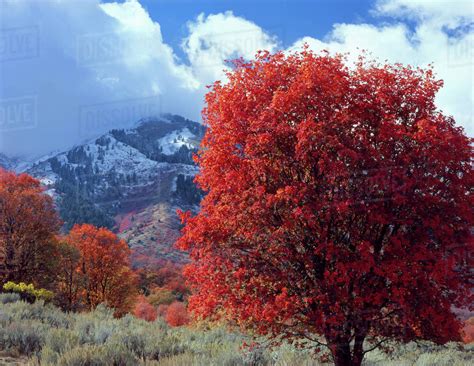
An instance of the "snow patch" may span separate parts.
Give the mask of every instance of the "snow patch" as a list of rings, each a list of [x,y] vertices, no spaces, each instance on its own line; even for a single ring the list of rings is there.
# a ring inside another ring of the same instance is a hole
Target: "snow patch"
[[[185,146],[191,149],[195,146],[194,145],[191,140],[195,139],[195,135],[190,132],[188,128],[183,128],[183,129],[171,132],[166,135],[160,139],[159,138],[159,143],[162,149],[163,154],[167,155],[171,155],[177,152],[181,147],[181,146]]]
[[[56,182],[55,179],[54,179],[50,177],[44,177],[40,179],[40,183],[45,186],[49,186],[52,185]]]

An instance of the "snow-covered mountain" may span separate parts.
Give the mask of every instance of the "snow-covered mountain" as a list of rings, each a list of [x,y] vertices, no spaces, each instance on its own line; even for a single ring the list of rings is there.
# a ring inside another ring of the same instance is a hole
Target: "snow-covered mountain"
[[[197,149],[204,133],[204,126],[176,115],[165,115],[160,117],[139,121],[134,128],[126,130],[113,130],[96,139],[63,152],[51,154],[30,163],[18,163],[0,155],[0,165],[5,164],[5,168],[28,173],[39,179],[54,198],[66,229],[70,228],[73,224],[86,222],[111,228],[119,232],[136,252],[136,261],[143,259],[142,255],[178,261],[183,259],[183,255],[172,249],[172,245],[178,236],[180,224],[175,209],[196,209],[202,194],[191,181],[198,170],[192,160],[192,155]]]

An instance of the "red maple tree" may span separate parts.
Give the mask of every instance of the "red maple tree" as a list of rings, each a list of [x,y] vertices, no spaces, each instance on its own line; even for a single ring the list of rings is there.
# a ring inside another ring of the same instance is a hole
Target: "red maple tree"
[[[54,207],[53,200],[45,193],[39,181],[26,174],[17,174],[0,168],[0,282],[8,281],[34,283],[36,285],[49,287],[53,274],[51,270],[54,266],[54,253],[56,249],[56,241],[55,236],[61,224]]]
[[[261,53],[252,62],[236,61],[226,84],[216,82],[207,95],[203,118],[208,127],[197,161],[201,168],[196,182],[207,192],[198,215],[182,214],[185,225],[179,247],[190,251],[193,261],[185,271],[196,292],[190,301],[190,309],[202,316],[223,314],[241,324],[278,339],[286,338],[299,342],[309,339],[316,348],[327,346],[336,365],[360,365],[365,353],[391,339],[403,342],[422,338],[440,343],[459,339],[460,324],[450,307],[473,307],[467,268],[469,256],[461,254],[472,252],[473,201],[471,191],[473,182],[471,141],[453,119],[435,108],[435,95],[442,85],[431,70],[400,65],[380,64],[362,59],[350,68],[342,55],[316,54],[305,50],[291,55]]]

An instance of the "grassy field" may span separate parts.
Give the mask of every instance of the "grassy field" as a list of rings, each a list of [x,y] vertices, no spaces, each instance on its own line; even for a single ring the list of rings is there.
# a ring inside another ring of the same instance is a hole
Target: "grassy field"
[[[290,344],[271,349],[260,347],[251,349],[241,347],[242,343],[251,340],[244,335],[221,328],[206,330],[189,327],[171,328],[161,320],[150,323],[129,315],[119,319],[114,318],[110,309],[101,306],[91,313],[68,314],[51,305],[44,305],[41,301],[31,304],[20,301],[15,294],[0,294],[0,365],[63,365],[67,366],[120,365],[151,365],[168,366],[195,365],[238,366],[245,365],[308,366],[322,364],[312,358],[310,352],[294,349]],[[410,344],[398,347],[390,357],[380,352],[375,351],[368,354],[364,365],[370,366],[437,365],[461,366],[474,364],[474,347],[452,343],[442,347],[428,344]]]

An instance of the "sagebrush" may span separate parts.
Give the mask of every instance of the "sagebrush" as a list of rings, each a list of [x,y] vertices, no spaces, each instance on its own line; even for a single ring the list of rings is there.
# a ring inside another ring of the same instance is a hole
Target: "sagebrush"
[[[320,365],[307,350],[297,350],[291,345],[285,344],[272,348],[265,347],[265,341],[261,339],[256,340],[237,331],[232,331],[222,326],[210,327],[170,327],[160,318],[153,322],[149,322],[127,315],[118,319],[113,317],[113,310],[100,306],[92,312],[84,313],[65,313],[53,305],[40,301],[30,304],[20,300],[17,294],[0,294],[0,349],[4,354],[28,356],[31,365],[155,365],[166,366],[189,365],[217,365],[221,366],[262,365],[290,366],[295,365]],[[365,365],[375,366],[390,365],[438,365],[461,366],[474,363],[473,348],[454,343],[442,347],[428,344],[412,344],[397,348],[390,358],[381,352],[369,353]],[[257,341],[252,347],[243,347],[244,342],[251,343]]]

